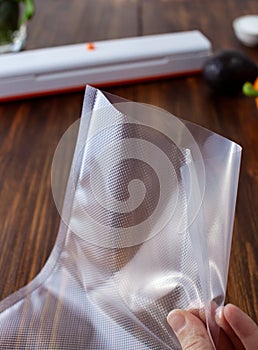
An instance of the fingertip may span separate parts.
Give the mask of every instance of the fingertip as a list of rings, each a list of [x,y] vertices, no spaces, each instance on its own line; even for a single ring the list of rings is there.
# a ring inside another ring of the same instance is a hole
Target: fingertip
[[[248,336],[257,330],[257,326],[255,322],[251,318],[251,317],[235,305],[231,304],[227,304],[225,307],[224,311],[224,315],[227,321],[236,332],[243,337],[247,337]]]
[[[231,310],[231,311],[235,309],[236,310],[240,310],[237,306],[231,303],[229,303],[225,305],[225,309],[227,310]]]
[[[168,322],[172,329],[176,335],[183,349],[199,350],[206,349],[204,350],[212,349],[212,347],[208,333],[206,328],[202,321],[197,317],[190,312],[189,311],[176,309],[170,312],[167,317]]]
[[[196,329],[206,329],[205,325],[203,323],[199,317],[195,316],[192,312],[188,310],[175,309],[169,313],[167,317],[167,320],[169,324],[175,333],[177,334],[182,331],[186,328],[193,330]]]
[[[178,309],[174,309],[168,314],[167,319],[168,322],[171,327],[176,334],[178,334],[184,327],[186,323],[185,312],[182,310]]]
[[[239,308],[235,305],[230,303],[226,305],[225,304],[224,310],[224,314],[225,318],[229,324],[232,324],[232,322],[234,323],[236,319],[239,321],[244,317],[245,317],[244,312]]]
[[[168,315],[167,314],[167,318],[168,324],[175,313],[180,312],[180,309],[175,309],[171,311],[170,311]]]
[[[217,307],[217,308],[215,312],[215,319],[216,323],[220,326],[223,324],[224,316],[224,306],[221,306]]]

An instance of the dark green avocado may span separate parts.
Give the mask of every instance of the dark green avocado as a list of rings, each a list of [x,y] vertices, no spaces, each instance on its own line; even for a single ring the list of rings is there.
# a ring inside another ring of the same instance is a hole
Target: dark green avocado
[[[238,94],[241,92],[243,84],[248,81],[253,83],[258,76],[258,69],[257,64],[248,57],[248,56],[241,52],[228,50],[229,51],[221,51],[215,54],[210,58],[206,61],[203,67],[203,76],[208,85],[217,93],[221,94],[232,95]]]

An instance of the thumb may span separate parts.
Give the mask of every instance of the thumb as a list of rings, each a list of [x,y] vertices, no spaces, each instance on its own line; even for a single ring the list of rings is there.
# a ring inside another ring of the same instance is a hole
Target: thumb
[[[182,347],[182,350],[214,350],[212,345],[205,326],[201,320],[192,314],[188,311],[180,310],[176,309],[169,313],[167,320],[177,337]]]

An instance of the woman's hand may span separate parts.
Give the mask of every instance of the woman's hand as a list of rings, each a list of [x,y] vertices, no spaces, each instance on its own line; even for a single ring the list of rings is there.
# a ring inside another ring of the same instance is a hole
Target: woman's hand
[[[237,307],[231,304],[229,304],[224,307],[220,307],[217,309],[215,318],[216,322],[221,328],[221,335],[218,349],[223,350],[254,350],[258,349],[258,328],[254,321],[246,314]],[[183,350],[213,350],[213,346],[211,342],[204,323],[200,317],[198,317],[190,311],[180,310],[173,310],[168,316],[168,322],[178,338]]]

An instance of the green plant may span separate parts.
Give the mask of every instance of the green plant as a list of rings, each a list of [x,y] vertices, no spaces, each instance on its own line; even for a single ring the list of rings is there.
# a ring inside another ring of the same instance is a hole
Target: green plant
[[[35,8],[34,4],[34,0],[0,0],[0,44],[5,44],[11,42],[13,37],[13,33],[18,30],[21,25],[25,23],[30,19],[31,19],[34,14]],[[23,14],[20,13],[20,6],[21,2],[23,5]]]
[[[23,23],[27,22],[27,21],[33,17],[35,11],[34,0],[17,0],[18,2],[23,3],[24,3],[24,12],[21,21]]]

